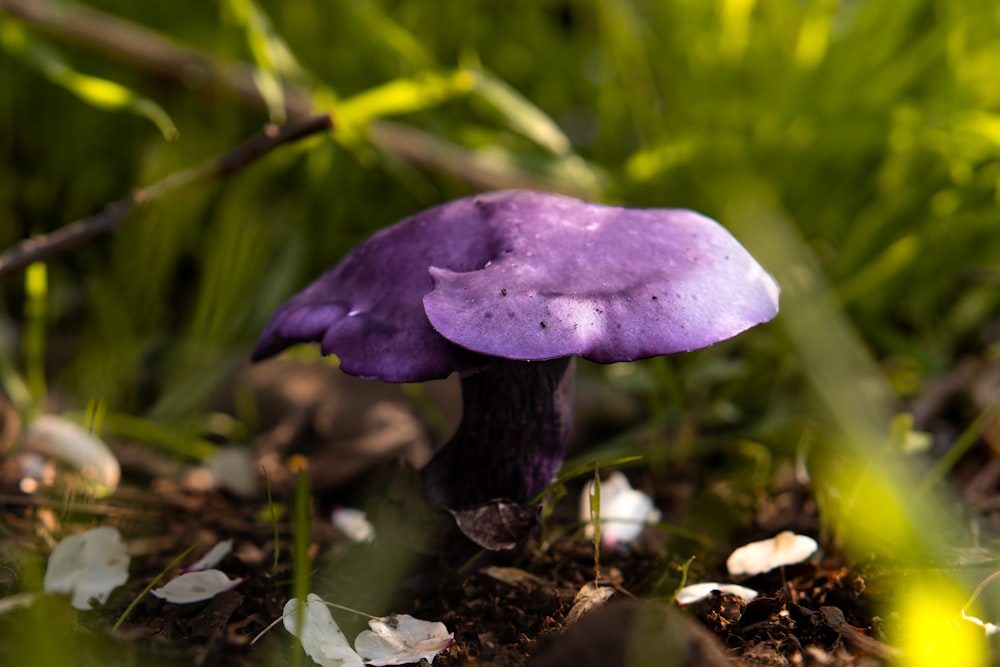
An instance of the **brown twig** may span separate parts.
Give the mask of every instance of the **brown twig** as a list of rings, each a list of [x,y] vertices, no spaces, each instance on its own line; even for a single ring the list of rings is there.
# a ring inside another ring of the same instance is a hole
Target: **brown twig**
[[[192,184],[232,175],[283,144],[290,143],[314,134],[332,129],[333,123],[330,114],[317,114],[297,119],[281,127],[269,125],[262,131],[230,152],[195,167],[172,174],[157,182],[135,191],[124,199],[110,204],[98,214],[69,224],[53,232],[24,240],[0,254],[0,281],[36,261],[47,260],[80,246],[96,238],[115,232],[134,208],[148,203],[166,194]]]
[[[899,659],[903,654],[900,650],[865,634],[861,629],[853,627],[846,621],[843,611],[839,608],[831,606],[821,606],[819,612],[821,617],[828,627],[836,632],[842,639],[856,650],[862,651],[880,660],[890,661]]]
[[[467,185],[484,190],[513,188],[542,190],[580,197],[587,197],[586,191],[569,183],[549,178],[503,162],[493,157],[466,150],[425,132],[397,123],[381,120],[371,122],[369,133],[372,143],[387,150],[419,170],[428,172],[443,171],[456,175]]]

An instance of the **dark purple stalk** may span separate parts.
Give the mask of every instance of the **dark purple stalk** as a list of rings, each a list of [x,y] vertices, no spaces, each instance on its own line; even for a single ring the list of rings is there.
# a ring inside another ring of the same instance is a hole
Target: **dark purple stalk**
[[[506,499],[525,504],[550,484],[565,455],[571,432],[574,365],[570,357],[544,361],[519,361],[496,359],[484,370],[462,378],[463,418],[456,433],[422,471],[431,503],[454,509],[461,509],[496,499]]]

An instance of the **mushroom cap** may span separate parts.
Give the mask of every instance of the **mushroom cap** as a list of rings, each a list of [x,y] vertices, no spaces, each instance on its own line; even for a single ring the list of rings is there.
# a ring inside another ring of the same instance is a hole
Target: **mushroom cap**
[[[604,364],[703,348],[776,316],[779,290],[775,282],[726,229],[707,217],[683,209],[635,209],[597,205],[557,195],[511,189],[467,197],[424,211],[372,236],[285,305],[270,320],[253,353],[254,361],[268,357],[297,342],[318,341],[324,354],[337,354],[343,371],[368,378],[400,382],[421,381],[478,369],[494,357],[529,361],[578,355]]]

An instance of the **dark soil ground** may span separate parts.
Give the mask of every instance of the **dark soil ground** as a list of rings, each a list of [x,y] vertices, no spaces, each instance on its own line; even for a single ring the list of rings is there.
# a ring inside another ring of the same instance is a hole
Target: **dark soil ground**
[[[509,665],[559,665],[570,654],[580,653],[594,660],[588,664],[614,664],[623,657],[637,598],[659,597],[666,607],[678,577],[676,562],[668,553],[670,538],[652,529],[632,549],[601,549],[599,582],[608,593],[581,605],[579,597],[595,580],[594,546],[575,529],[541,543],[534,541],[517,554],[485,561],[461,572],[442,564],[440,556],[416,555],[391,539],[373,546],[348,546],[334,528],[318,518],[313,524],[310,553],[314,558],[315,586],[324,598],[377,613],[410,613],[422,619],[443,621],[455,635],[456,645],[434,660],[439,665],[486,664]],[[247,577],[246,583],[209,601],[185,605],[170,604],[146,594],[114,635],[118,639],[199,664],[275,664],[276,648],[290,645],[283,629],[275,629],[258,646],[249,641],[280,615],[290,594],[292,526],[286,521],[279,522],[279,559],[274,566],[274,527],[258,517],[265,504],[242,502],[219,492],[189,492],[161,479],[154,492],[124,486],[116,496],[72,517],[41,499],[4,496],[8,538],[37,543],[56,524],[58,534],[94,524],[115,525],[125,534],[133,560],[131,580],[115,592],[103,611],[80,615],[81,622],[97,631],[108,631],[115,619],[173,559],[200,538],[204,546],[191,554],[189,563],[220,539],[235,538],[235,550],[218,566],[232,577]],[[759,590],[763,596],[748,604],[734,597],[714,594],[686,611],[712,633],[702,633],[693,624],[681,624],[679,630],[693,645],[730,658],[736,664],[787,665],[875,665],[894,651],[880,640],[879,627],[866,594],[866,574],[848,566],[835,554],[824,554],[807,563],[742,582]],[[381,577],[385,560],[397,557],[409,563],[388,602],[365,588],[368,568]],[[573,636],[565,633],[582,611],[593,622],[619,631]],[[343,613],[335,613],[350,638],[365,622]],[[555,534],[566,527],[558,513],[547,528]],[[707,569],[725,581],[724,565],[718,562]],[[715,664],[700,657],[682,664]],[[799,523],[814,523],[814,517],[802,516]],[[796,505],[809,513],[809,502]]]
[[[743,519],[726,544],[705,536],[718,533],[695,525],[702,489],[720,485],[714,460],[696,457],[656,472],[644,467],[628,471],[634,485],[652,494],[664,515],[664,526],[683,524],[686,529],[650,528],[629,548],[602,547],[596,560],[594,545],[584,538],[576,513],[580,483],[570,487],[531,540],[511,553],[469,559],[477,553],[442,521],[413,513],[410,500],[400,500],[397,487],[363,464],[366,494],[379,536],[374,545],[353,545],[328,522],[328,508],[358,490],[360,482],[324,482],[327,493],[312,499],[313,517],[308,548],[312,590],[326,599],[377,615],[408,612],[421,619],[444,622],[455,637],[455,645],[435,658],[434,665],[614,665],[651,655],[661,664],[706,665],[879,665],[898,654],[878,612],[888,585],[887,575],[872,563],[855,562],[824,542],[810,490],[777,468],[766,491],[730,498]],[[131,579],[114,593],[103,609],[74,616],[83,632],[111,636],[113,645],[129,646],[130,665],[137,651],[167,664],[292,665],[292,639],[279,625],[253,646],[250,641],[280,616],[293,582],[292,474],[274,473],[274,495],[287,512],[272,522],[264,499],[242,500],[219,490],[194,488],[176,464],[160,461],[141,444],[117,448],[127,480],[112,497],[98,501],[52,493],[24,494],[9,476],[3,478],[0,559],[10,573],[26,552],[46,554],[59,537],[95,525],[116,525],[124,535],[132,558]],[[807,562],[740,582],[761,592],[751,603],[717,593],[682,610],[670,601],[690,555],[700,556],[688,567],[690,581],[729,581],[724,562],[731,548],[786,529],[819,538],[821,550]],[[185,562],[193,561],[218,540],[234,538],[234,550],[218,567],[231,576],[247,577],[242,586],[204,602],[178,606],[141,593],[181,552],[201,540]],[[997,467],[984,446],[971,452],[980,463],[968,466],[970,484]],[[365,627],[366,619],[338,610],[333,613],[349,638]],[[977,484],[977,505],[996,501],[997,478]],[[15,573],[1,581],[0,597],[19,591],[24,579]],[[134,599],[141,598],[116,632],[110,627]],[[95,664],[115,664],[105,656],[92,656]],[[286,429],[302,438],[302,424]],[[288,455],[290,439],[275,450]],[[310,465],[326,465],[318,454]],[[26,611],[13,611],[0,624]]]

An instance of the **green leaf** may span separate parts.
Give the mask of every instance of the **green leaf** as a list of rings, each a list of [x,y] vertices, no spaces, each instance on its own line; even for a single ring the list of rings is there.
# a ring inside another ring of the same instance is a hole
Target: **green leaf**
[[[386,13],[383,9],[373,2],[362,0],[351,2],[343,3],[342,9],[351,12],[353,18],[357,23],[356,29],[361,30],[379,41],[387,47],[396,55],[416,68],[431,68],[435,62],[432,56],[423,43]]]
[[[485,70],[470,70],[473,84],[473,92],[496,109],[511,128],[557,156],[566,156],[572,154],[571,142],[551,117],[507,83]]]
[[[268,16],[253,0],[226,0],[225,6],[239,27],[243,30],[252,59],[256,66],[253,77],[256,86],[266,104],[270,119],[276,123],[282,123],[286,120],[284,93],[281,77],[283,72],[297,73],[301,70],[290,49],[279,35],[275,32]]]
[[[62,87],[93,107],[109,111],[126,111],[146,118],[155,124],[167,141],[175,141],[180,135],[173,121],[163,108],[153,101],[116,82],[78,72],[71,68],[56,51],[33,36],[13,21],[0,19],[0,47],[9,54],[16,57],[37,70],[50,81]]]
[[[337,138],[349,143],[364,134],[366,126],[373,120],[387,116],[407,114],[435,107],[454,99],[468,94],[474,86],[473,77],[465,69],[448,72],[425,72],[413,77],[399,78],[369,89],[343,101],[335,108],[339,133]]]

